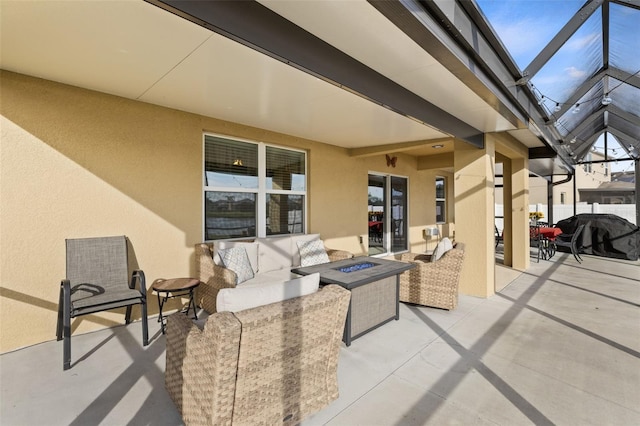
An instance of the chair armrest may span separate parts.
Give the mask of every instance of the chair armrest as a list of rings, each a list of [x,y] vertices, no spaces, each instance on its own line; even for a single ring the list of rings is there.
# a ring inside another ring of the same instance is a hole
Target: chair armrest
[[[401,274],[401,280],[411,278],[419,280],[423,282],[432,282],[457,281],[459,277],[464,257],[464,251],[459,249],[454,248],[443,255],[444,256],[435,262],[416,260],[408,261],[416,265],[416,267]]]
[[[330,260],[331,261],[335,261],[347,259],[350,259],[354,257],[353,253],[344,250],[332,249],[324,247]]]
[[[201,283],[198,287],[196,293],[196,304],[206,311],[211,314],[217,312],[216,307],[217,293],[224,288],[236,288],[237,275],[232,271],[219,265],[213,265],[212,269],[213,273],[209,275],[201,275],[200,279]]]
[[[146,280],[144,272],[141,270],[134,270],[130,281],[129,288],[134,290],[136,286],[136,282],[139,282],[140,286],[139,290],[144,300],[146,300]]]
[[[421,253],[402,253],[400,259],[401,261],[410,262],[414,262],[427,263],[431,262],[431,256],[433,255]]]
[[[236,287],[237,275],[231,270],[215,264],[213,260],[213,254],[209,245],[205,243],[201,244],[196,244],[195,248],[196,252],[196,273],[198,278],[201,282],[196,291],[196,304],[211,314],[216,312],[216,301],[219,290],[225,288],[232,288]]]

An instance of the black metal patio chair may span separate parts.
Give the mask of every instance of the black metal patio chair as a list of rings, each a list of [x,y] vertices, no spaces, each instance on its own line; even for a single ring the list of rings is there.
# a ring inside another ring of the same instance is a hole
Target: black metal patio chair
[[[140,270],[133,271],[129,280],[127,240],[126,236],[117,237],[66,239],[66,279],[62,280],[60,288],[57,328],[57,340],[63,340],[63,369],[68,370],[71,365],[71,318],[126,306],[125,323],[129,325],[131,318],[131,309],[133,305],[140,304],[142,309],[143,345],[148,345],[147,309],[146,300],[146,286],[144,273]],[[134,289],[137,281],[140,289]]]
[[[582,224],[577,227],[575,232],[572,234],[568,234],[564,233],[557,236],[552,244],[555,253],[558,247],[562,247],[569,248],[575,259],[580,263],[583,261],[579,254],[580,249],[579,245],[581,242],[580,238],[585,226],[586,225]]]
[[[496,225],[494,225],[495,243],[495,247],[497,248],[500,243],[503,243],[504,239],[503,234],[501,234]]]
[[[546,260],[544,247],[545,243],[544,237],[539,233],[540,226],[537,222],[529,226],[529,234],[530,248],[536,248],[536,261],[539,263],[541,257]]]

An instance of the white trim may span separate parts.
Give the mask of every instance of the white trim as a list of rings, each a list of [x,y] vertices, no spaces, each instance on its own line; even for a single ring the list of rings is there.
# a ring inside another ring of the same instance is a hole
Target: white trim
[[[276,237],[280,235],[266,235],[266,202],[269,194],[295,195],[304,197],[304,213],[302,219],[303,233],[308,230],[308,214],[309,198],[308,194],[309,182],[308,170],[309,154],[307,150],[278,145],[229,135],[210,132],[203,132],[202,136],[201,167],[202,172],[201,223],[202,241],[214,241],[206,239],[206,228],[205,224],[206,212],[205,192],[227,192],[250,193],[256,194],[256,238]],[[205,144],[207,136],[254,144],[258,146],[258,188],[207,186],[205,163]],[[304,157],[305,190],[283,190],[266,188],[266,154],[267,146],[288,151],[302,153]],[[239,237],[234,239],[246,239],[246,237]]]

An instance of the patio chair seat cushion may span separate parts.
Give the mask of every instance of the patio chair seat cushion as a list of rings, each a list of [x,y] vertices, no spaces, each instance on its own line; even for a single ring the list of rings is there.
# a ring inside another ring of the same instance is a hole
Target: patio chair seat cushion
[[[230,288],[222,289],[218,292],[216,307],[217,312],[236,312],[252,308],[307,295],[318,291],[319,285],[319,274],[318,273],[282,282],[275,282],[267,284],[241,286],[231,289]]]
[[[113,303],[118,307],[122,302],[140,299],[141,296],[139,290],[123,288],[106,292],[104,288],[99,285],[86,283],[73,286],[71,297],[71,302],[74,310],[78,310],[89,307],[97,306],[101,306],[108,303]]]
[[[298,275],[293,273],[288,269],[279,269],[277,270],[256,274],[253,278],[243,282],[234,288],[245,287],[263,285],[291,280],[299,277]]]

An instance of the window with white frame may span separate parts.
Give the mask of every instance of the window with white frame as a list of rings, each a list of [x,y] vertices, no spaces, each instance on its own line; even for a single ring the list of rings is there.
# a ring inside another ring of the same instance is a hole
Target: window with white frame
[[[204,240],[263,237],[273,235],[305,233],[306,177],[306,152],[273,146],[267,144],[233,139],[209,134],[204,134]]]
[[[442,223],[446,222],[446,183],[444,177],[437,176],[435,181],[436,197],[436,223]]]

